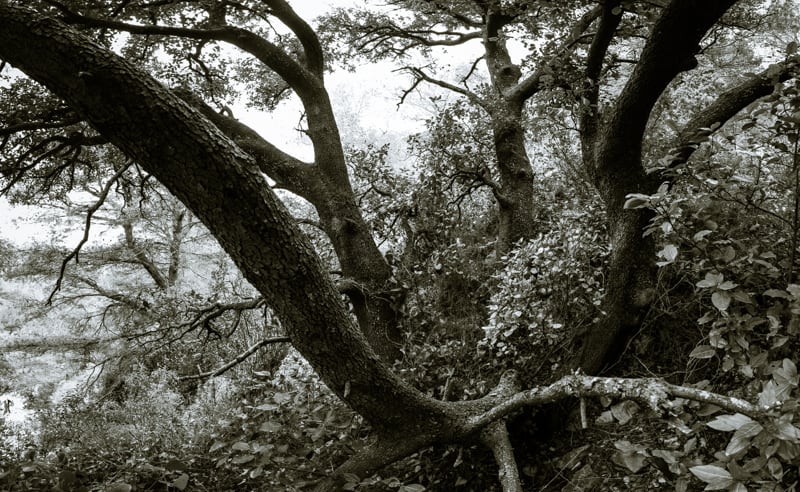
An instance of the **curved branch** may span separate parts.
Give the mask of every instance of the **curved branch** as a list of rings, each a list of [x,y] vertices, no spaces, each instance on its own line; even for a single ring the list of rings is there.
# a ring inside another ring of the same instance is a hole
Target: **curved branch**
[[[156,265],[143,249],[137,245],[133,233],[133,225],[127,220],[123,225],[126,245],[133,254],[137,264],[143,267],[148,274],[155,283],[159,289],[165,290],[169,287],[168,282],[163,276]]]
[[[644,378],[638,379],[598,377],[581,375],[569,375],[550,385],[519,392],[480,415],[473,417],[469,420],[469,426],[476,429],[481,429],[513,412],[528,406],[539,406],[569,397],[608,396],[634,400],[644,403],[659,414],[670,411],[676,406],[669,398],[681,398],[715,405],[726,410],[743,414],[755,418],[765,417],[773,408],[760,406],[741,399],[718,394],[704,390],[671,384],[657,378]]]
[[[550,58],[544,63],[540,64],[539,68],[523,79],[508,93],[508,97],[522,101],[527,100],[539,91],[542,78],[545,74],[552,72],[555,67],[569,54],[574,46],[582,39],[586,38],[586,31],[591,25],[600,15],[603,7],[599,5],[584,13],[581,17],[575,24],[566,40],[558,47]]]
[[[465,88],[460,87],[439,79],[434,78],[421,69],[417,67],[406,66],[398,70],[410,72],[412,74],[417,82],[414,86],[418,84],[419,81],[424,81],[462,95],[466,97],[475,104],[489,111],[489,104],[476,94]]]
[[[481,434],[481,441],[492,450],[496,462],[499,468],[499,477],[503,492],[522,492],[523,490],[517,466],[505,421],[501,420],[497,420],[487,426]]]
[[[258,342],[229,362],[222,366],[214,370],[194,375],[184,376],[177,378],[180,381],[194,380],[201,379],[205,379],[218,376],[238,365],[248,358],[258,350],[266,345],[278,343],[291,343],[291,338],[283,336],[285,337],[275,337],[262,340]]]
[[[323,50],[316,32],[310,27],[306,21],[299,17],[289,4],[284,0],[265,0],[265,2],[271,9],[272,13],[288,27],[290,28],[297,37],[303,47],[305,54],[305,64],[309,70],[321,80],[323,79],[324,64]]]
[[[669,168],[686,162],[702,142],[706,140],[711,134],[749,105],[756,101],[773,93],[775,88],[775,83],[787,80],[797,76],[797,71],[800,66],[800,55],[796,55],[781,63],[776,64],[725,91],[687,123],[680,133],[670,154]]]
[[[617,146],[616,138],[623,138],[631,142],[641,142],[652,108],[670,82],[681,72],[693,69],[698,64],[695,55],[699,49],[699,44],[706,33],[737,0],[708,0],[699,3],[694,0],[673,0],[665,9],[652,28],[650,37],[641,54],[640,59],[620,95],[608,121],[608,134],[615,137],[607,140]],[[609,159],[603,163],[612,166],[626,161],[622,159]]]
[[[255,160],[261,171],[275,181],[279,187],[286,189],[310,201],[315,196],[319,196],[319,182],[315,166],[304,162],[284,152],[262,137],[259,133],[236,119],[216,111],[202,100],[199,96],[188,90],[175,90],[177,95],[197,109],[238,145],[243,150],[249,153]]]
[[[303,101],[310,101],[316,93],[318,80],[314,73],[306,69],[279,47],[260,36],[246,29],[229,26],[223,26],[205,29],[154,25],[140,25],[82,15],[70,10],[64,6],[60,6],[63,16],[61,20],[68,24],[78,24],[83,26],[110,29],[127,32],[134,34],[172,36],[198,40],[226,42],[252,55],[274,71],[292,87]]]

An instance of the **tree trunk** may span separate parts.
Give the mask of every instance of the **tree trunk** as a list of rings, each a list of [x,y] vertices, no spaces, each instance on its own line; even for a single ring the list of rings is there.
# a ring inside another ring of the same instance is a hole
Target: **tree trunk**
[[[536,230],[535,218],[537,209],[534,197],[534,176],[525,146],[525,136],[521,121],[521,105],[499,103],[503,105],[491,114],[494,143],[500,180],[501,189],[497,197],[499,209],[499,224],[496,249],[498,256],[507,252],[517,240],[533,238]]]
[[[340,264],[343,276],[340,291],[348,296],[361,329],[371,346],[382,359],[390,363],[400,358],[401,354],[402,333],[400,327],[400,307],[404,300],[403,293],[392,285],[393,271],[377,247],[367,225],[352,198],[352,193],[339,193],[337,197],[330,199],[324,203],[315,203],[323,228],[329,237]]]
[[[695,57],[700,41],[711,27],[736,0],[711,0],[701,3],[691,0],[673,0],[655,23],[637,64],[619,96],[604,114],[597,114],[600,76],[608,47],[614,37],[621,13],[617,1],[604,4],[599,27],[588,53],[586,78],[589,84],[583,96],[589,103],[584,103],[581,118],[581,134],[584,163],[605,204],[611,237],[611,257],[602,309],[606,314],[601,321],[576,337],[579,347],[572,365],[590,374],[596,374],[615,361],[633,334],[639,329],[644,316],[655,296],[656,275],[654,242],[651,236],[644,237],[643,233],[652,215],[646,210],[624,210],[625,196],[631,193],[651,194],[656,191],[657,181],[645,174],[642,159],[642,144],[645,131],[653,106],[671,81],[681,72],[694,68],[697,63]]]

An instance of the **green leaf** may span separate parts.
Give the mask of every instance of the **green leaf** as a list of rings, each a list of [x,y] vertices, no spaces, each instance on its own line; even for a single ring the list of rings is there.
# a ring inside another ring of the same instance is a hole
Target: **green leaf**
[[[281,423],[270,421],[266,421],[259,427],[259,431],[264,432],[269,432],[267,433],[275,432],[281,429],[282,427]]]
[[[727,470],[715,465],[702,465],[689,468],[690,472],[702,481],[708,484],[705,490],[721,490],[726,488],[733,484],[733,477]]]
[[[695,235],[694,233],[693,239],[696,243],[702,240],[708,235],[712,233],[713,231],[707,229],[699,231]]]
[[[727,292],[721,291],[717,291],[712,294],[712,303],[718,310],[722,312],[726,311],[730,304],[732,298]]]
[[[763,430],[763,426],[759,422],[755,421],[751,421],[741,426],[740,428],[736,430],[735,434],[748,439],[756,436],[760,434]]]
[[[410,484],[408,485],[404,485],[400,487],[399,492],[422,492],[426,490],[426,489],[423,485],[419,484]]]
[[[750,447],[750,439],[734,434],[727,446],[724,452],[728,456],[733,456]]]
[[[657,263],[658,266],[664,266],[673,263],[677,257],[678,253],[678,248],[674,245],[668,243],[662,250],[657,253],[657,256],[665,259],[666,260]]]
[[[612,456],[612,461],[616,464],[627,469],[633,473],[638,473],[645,466],[647,457],[643,454],[639,453],[630,453],[619,451]]]
[[[614,418],[621,424],[627,424],[639,410],[639,406],[634,402],[630,400],[626,400],[611,407],[611,412]]]
[[[798,42],[796,41],[792,41],[787,44],[786,50],[786,54],[790,56],[791,56],[797,53],[798,49]]]
[[[234,457],[231,461],[235,464],[242,464],[247,463],[255,459],[255,456],[251,454],[243,454],[245,455],[241,455]]]
[[[726,432],[737,430],[746,424],[754,421],[749,417],[739,413],[731,415],[721,415],[706,424],[716,430]]]
[[[792,422],[784,421],[776,423],[777,435],[780,439],[791,442],[796,443],[800,440],[800,430],[791,423]]]
[[[650,197],[647,195],[634,193],[626,196],[627,199],[624,205],[624,209],[637,209],[644,208],[648,206],[650,202]]]
[[[715,287],[723,282],[724,278],[723,274],[707,273],[704,280],[702,280],[695,285],[700,288],[704,288]]]
[[[777,403],[777,389],[775,383],[772,381],[768,381],[764,386],[761,392],[759,393],[758,398],[759,405],[766,407],[770,407]]]
[[[712,346],[708,345],[700,345],[695,348],[689,355],[690,358],[701,359],[708,359],[714,357],[717,351]]]
[[[189,477],[188,475],[184,473],[174,481],[173,480],[172,486],[176,488],[181,491],[186,489],[187,485],[188,485]]]
[[[250,447],[248,443],[240,441],[232,445],[231,448],[232,450],[241,451],[249,451]]]
[[[785,291],[776,289],[769,289],[763,293],[765,294],[763,295],[771,297],[780,298],[790,299],[791,297]]]
[[[730,489],[731,492],[748,492],[747,488],[744,484],[740,482],[736,482]]]

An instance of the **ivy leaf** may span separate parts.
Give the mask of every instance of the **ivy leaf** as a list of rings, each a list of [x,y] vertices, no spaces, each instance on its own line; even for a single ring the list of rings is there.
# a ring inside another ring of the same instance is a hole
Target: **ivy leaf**
[[[754,422],[750,417],[739,413],[731,415],[721,415],[706,424],[711,428],[716,430],[725,432],[734,431],[739,429],[746,424]]]
[[[255,459],[255,456],[251,454],[246,454],[238,456],[237,456],[232,459],[232,463],[237,464],[242,464],[247,463]]]
[[[759,405],[766,407],[770,407],[777,403],[777,389],[775,383],[772,381],[768,381],[764,386],[761,392],[759,393],[758,398]]]
[[[707,345],[700,345],[695,348],[689,355],[690,358],[701,359],[707,359],[711,358],[715,356],[716,351],[713,346]]]
[[[666,260],[657,262],[657,266],[664,266],[673,263],[677,257],[678,253],[678,248],[674,245],[668,243],[662,250],[657,253],[658,257],[664,258]]]
[[[708,235],[712,233],[713,231],[707,229],[699,231],[695,235],[694,233],[693,239],[696,243],[702,240]]]
[[[697,283],[696,286],[700,288],[704,288],[715,287],[723,282],[724,278],[723,274],[707,273],[704,279]]]
[[[251,449],[250,448],[249,444],[245,442],[239,441],[231,446],[231,449],[237,451],[248,451]]]
[[[733,477],[727,470],[715,465],[702,465],[689,468],[690,472],[702,481],[708,484],[705,490],[721,490],[727,488],[733,484]]]
[[[721,312],[725,312],[729,306],[732,298],[727,292],[721,291],[717,291],[712,294],[712,302],[715,307]]]
[[[639,410],[639,406],[634,402],[630,400],[626,400],[611,407],[611,412],[614,418],[621,424],[627,424]]]
[[[174,481],[173,480],[172,486],[176,488],[181,491],[186,489],[187,485],[188,485],[189,477],[188,475],[184,473]]]
[[[105,490],[108,492],[131,492],[132,488],[132,486],[126,483],[116,483],[111,485]]]

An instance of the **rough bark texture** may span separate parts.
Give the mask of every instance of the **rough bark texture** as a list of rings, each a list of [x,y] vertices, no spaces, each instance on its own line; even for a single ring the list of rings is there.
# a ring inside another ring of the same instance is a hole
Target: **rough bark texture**
[[[495,6],[487,6],[484,16],[485,22],[483,37],[486,64],[495,94],[495,100],[486,104],[492,124],[493,138],[501,189],[496,194],[499,210],[498,215],[499,223],[496,247],[498,255],[507,252],[513,243],[519,240],[533,238],[536,231],[535,220],[537,209],[534,193],[534,173],[525,146],[525,131],[522,125],[522,111],[524,103],[528,96],[514,91],[520,85],[521,69],[511,61],[502,29],[507,19],[495,10]]]
[[[202,221],[278,315],[294,346],[310,363],[330,389],[373,424],[380,437],[319,486],[324,490],[334,490],[346,472],[363,476],[434,443],[474,440],[485,427],[524,405],[546,403],[568,394],[610,394],[605,381],[574,376],[549,388],[531,390],[509,398],[516,390],[512,375],[506,375],[494,391],[478,401],[446,403],[429,398],[405,384],[382,363],[348,313],[336,289],[308,241],[264,180],[259,156],[246,149],[246,138],[238,145],[199,111],[131,64],[58,21],[0,0],[0,59],[8,61],[60,97],[113,144],[157,178]],[[650,109],[662,90],[679,71],[686,69],[701,36],[734,0],[704,1],[674,0],[657,24],[632,77],[599,131],[586,141],[596,184],[608,206],[612,235],[611,279],[605,304],[607,319],[586,335],[577,363],[588,372],[600,371],[629,328],[637,325],[650,300],[653,250],[640,236],[647,216],[623,209],[625,194],[650,189],[641,164],[641,139]],[[335,191],[347,190],[346,175],[333,168],[325,180],[308,181],[329,191],[331,217],[321,217],[341,243],[358,248],[365,239],[348,231],[347,215],[351,209]],[[339,159],[341,151],[334,122],[323,118],[313,124],[316,163]],[[308,111],[327,111],[330,102],[313,98],[313,86],[301,86]],[[506,464],[511,460],[510,445],[497,433],[491,445]],[[641,386],[618,381],[614,383],[626,397],[635,397]],[[508,487],[516,486],[517,478],[503,468]],[[308,168],[293,166],[286,180]],[[285,77],[297,75],[290,69]]]
[[[505,384],[485,398],[470,402],[447,403],[435,400],[413,389],[393,374],[372,350],[357,325],[352,322],[340,296],[308,240],[269,187],[253,157],[240,149],[202,114],[139,69],[55,19],[0,1],[0,56],[55,93],[119,149],[158,179],[207,226],[253,286],[258,289],[279,317],[294,347],[306,358],[329,388],[374,426],[379,438],[374,446],[352,458],[320,486],[324,490],[335,490],[346,472],[368,477],[380,468],[436,442],[456,442],[474,438],[485,423],[473,424],[470,419],[508,397]]]
[[[525,147],[525,137],[521,122],[521,107],[511,107],[507,104],[500,103],[500,107],[492,111],[491,115],[494,143],[500,179],[501,189],[497,196],[499,209],[498,214],[499,223],[496,248],[499,253],[506,253],[517,240],[533,238],[536,232],[535,218],[537,214],[537,208],[534,191],[534,174]]]

